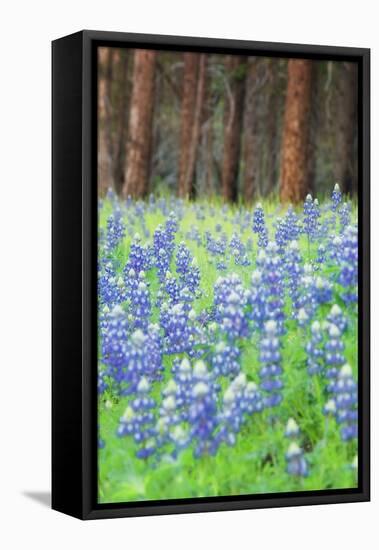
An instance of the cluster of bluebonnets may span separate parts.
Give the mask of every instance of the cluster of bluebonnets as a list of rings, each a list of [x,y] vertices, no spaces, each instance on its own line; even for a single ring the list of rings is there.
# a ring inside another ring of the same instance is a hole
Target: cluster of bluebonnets
[[[243,426],[265,413],[270,422],[283,403],[285,363],[282,352],[283,344],[291,331],[302,331],[306,361],[296,367],[305,370],[309,379],[316,378],[323,390],[322,415],[336,419],[341,440],[347,444],[357,439],[357,382],[353,367],[347,363],[343,335],[357,319],[358,229],[351,202],[344,200],[337,184],[329,199],[321,205],[308,194],[302,209],[290,207],[268,215],[259,203],[251,208],[222,206],[152,196],[146,201],[120,200],[110,191],[100,209],[107,209],[106,226],[99,233],[98,287],[99,359],[98,391],[125,399],[126,406],[114,437],[133,439],[137,457],[146,460],[153,456],[155,461],[168,454],[175,460],[183,450],[191,448],[196,458],[215,455],[221,447],[235,445]],[[282,436],[288,438],[287,471],[291,476],[306,477],[310,471],[306,451],[301,444],[301,426],[290,416]],[[242,369],[242,356],[247,346],[257,349],[256,362],[249,375]],[[205,291],[203,283],[209,265],[218,274],[210,290]],[[163,221],[153,228],[146,220],[155,216]],[[231,236],[223,229],[226,222],[234,228]],[[99,436],[99,447],[107,444]],[[192,223],[184,223],[189,215]]]

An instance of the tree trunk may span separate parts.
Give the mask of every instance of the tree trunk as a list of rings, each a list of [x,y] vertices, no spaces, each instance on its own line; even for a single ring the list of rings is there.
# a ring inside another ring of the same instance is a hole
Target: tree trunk
[[[183,53],[184,65],[181,113],[180,150],[179,166],[178,185],[178,195],[183,198],[188,197],[190,192],[191,183],[187,177],[191,175],[188,170],[190,150],[194,123],[194,117],[197,89],[197,78],[199,62],[199,54],[193,53]]]
[[[350,194],[357,191],[357,178],[354,148],[354,140],[357,128],[357,66],[353,63],[341,63],[339,67],[337,94],[337,112],[335,165],[334,170],[335,181],[339,183],[344,193]]]
[[[195,177],[195,173],[197,153],[200,138],[201,124],[204,105],[205,93],[205,82],[206,76],[207,58],[206,54],[200,54],[199,59],[199,67],[197,84],[196,89],[196,98],[193,119],[193,123],[188,158],[185,180],[186,190],[186,196],[194,198],[196,194]]]
[[[119,62],[119,86],[118,109],[117,107],[118,116],[116,123],[117,127],[115,145],[114,178],[115,189],[117,194],[121,194],[124,182],[125,170],[125,144],[127,136],[128,104],[128,81],[127,81],[129,61],[129,52],[122,49]]]
[[[313,195],[316,193],[316,189],[317,173],[316,174],[318,151],[318,144],[321,126],[320,113],[321,78],[321,68],[320,63],[312,63],[312,69],[311,80],[312,84],[311,89],[311,93],[309,117],[309,130],[307,148],[307,191]]]
[[[105,68],[104,102],[105,112],[105,119],[104,123],[105,135],[105,139],[109,161],[111,178],[111,185],[114,185],[113,177],[114,167],[114,150],[113,143],[112,120],[113,109],[112,94],[113,73],[114,57],[114,48],[107,48],[107,56]]]
[[[312,61],[291,58],[288,62],[288,76],[284,120],[284,127],[282,140],[281,163],[281,178],[280,197],[282,202],[290,202],[297,203],[304,199],[307,192],[307,174],[308,170],[307,155],[309,127],[309,116],[311,89],[311,79]]]
[[[143,197],[148,191],[149,181],[153,115],[154,95],[154,83],[156,56],[156,52],[151,50],[135,50],[134,56],[133,77],[133,86],[131,100],[129,120],[129,132],[127,145],[125,182],[123,189],[123,196],[131,195],[137,197]]]
[[[110,49],[104,47],[99,48],[98,57],[99,70],[98,77],[98,118],[99,122],[98,137],[98,188],[101,195],[105,194],[107,189],[113,186],[113,171],[112,158],[110,155],[109,138],[110,134],[109,105],[109,67]]]
[[[267,126],[267,155],[266,160],[267,164],[266,175],[267,178],[266,189],[267,194],[272,193],[274,191],[277,181],[277,140],[278,118],[279,100],[277,66],[278,62],[277,59],[268,59],[268,83]]]
[[[238,177],[240,157],[241,136],[245,87],[245,67],[246,59],[242,56],[229,55],[226,60],[226,66],[229,81],[226,98],[224,122],[224,141],[223,160],[222,183],[222,194],[225,201],[234,201],[237,199],[238,187]]]
[[[255,91],[257,84],[257,58],[249,58],[248,71],[246,85],[246,91],[244,115],[244,180],[243,191],[244,199],[247,203],[251,203],[257,190],[258,180],[257,182],[258,152],[258,120],[257,99]]]

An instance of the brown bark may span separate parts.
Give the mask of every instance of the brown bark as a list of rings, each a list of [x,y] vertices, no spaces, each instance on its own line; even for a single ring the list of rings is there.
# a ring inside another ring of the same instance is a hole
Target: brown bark
[[[134,56],[133,75],[133,85],[130,108],[129,123],[129,133],[127,145],[125,182],[123,188],[123,195],[126,196],[130,195],[138,197],[144,196],[148,191],[149,181],[153,115],[154,95],[154,83],[156,56],[156,52],[151,50],[135,50]]]
[[[122,50],[119,62],[119,84],[120,88],[119,91],[118,106],[117,110],[118,114],[115,148],[114,173],[114,182],[116,193],[121,194],[124,181],[125,171],[125,143],[127,136],[128,104],[128,90],[127,81],[129,62],[128,51]]]
[[[277,167],[277,139],[278,117],[279,98],[278,89],[277,67],[278,61],[275,59],[270,59],[267,61],[268,65],[268,101],[267,124],[267,155],[266,160],[267,164],[266,175],[267,179],[266,188],[266,193],[269,194],[275,189],[277,174],[276,165]]]
[[[288,62],[288,75],[282,143],[281,160],[281,178],[280,197],[282,202],[288,202],[299,203],[307,193],[307,149],[309,129],[309,115],[311,91],[311,75],[312,61],[291,58]]]
[[[318,143],[321,123],[320,118],[320,101],[321,87],[320,64],[316,62],[313,62],[311,80],[312,84],[311,89],[311,93],[309,119],[309,131],[307,147],[307,191],[313,195],[315,194],[316,188],[316,176]]]
[[[199,62],[199,54],[193,53],[183,53],[184,66],[182,96],[181,117],[180,144],[179,172],[178,179],[178,195],[183,198],[188,196],[190,192],[191,182],[187,179],[191,175],[188,170],[190,150],[193,132],[197,87],[197,78]]]
[[[245,87],[245,65],[246,61],[243,56],[239,56],[229,55],[226,60],[226,67],[229,78],[229,82],[226,97],[226,101],[224,121],[224,143],[223,158],[222,181],[222,194],[225,201],[235,201],[237,197],[238,176],[239,168],[242,124]]]
[[[248,203],[250,203],[257,191],[258,181],[257,182],[258,169],[258,121],[257,100],[255,92],[257,76],[257,58],[249,58],[246,86],[246,92],[244,114],[244,142],[243,146],[244,152],[244,177],[243,190],[244,200]]]
[[[109,158],[111,174],[112,174],[112,185],[113,183],[114,153],[112,129],[112,116],[113,112],[112,91],[113,74],[114,56],[114,48],[108,48],[107,51],[108,55],[107,56],[105,68],[105,83],[104,96],[105,118],[105,137],[107,149],[107,153]]]
[[[357,130],[357,66],[353,63],[341,63],[339,69],[337,91],[337,113],[335,162],[334,171],[335,181],[339,183],[344,193],[350,194],[357,191],[357,178],[354,148],[354,142]]]
[[[109,127],[110,123],[109,118],[109,91],[108,80],[110,52],[110,48],[99,48],[98,59],[99,66],[98,89],[98,117],[99,121],[98,142],[98,188],[101,195],[105,194],[106,190],[113,185],[113,179],[112,158],[109,149],[109,138],[110,132]]]
[[[200,134],[205,95],[205,84],[206,74],[207,58],[206,54],[200,54],[199,59],[199,64],[198,79],[196,89],[196,96],[190,145],[188,157],[188,163],[186,169],[185,183],[186,185],[186,196],[194,197],[196,193],[195,180],[194,182],[196,164],[197,152],[200,139]]]

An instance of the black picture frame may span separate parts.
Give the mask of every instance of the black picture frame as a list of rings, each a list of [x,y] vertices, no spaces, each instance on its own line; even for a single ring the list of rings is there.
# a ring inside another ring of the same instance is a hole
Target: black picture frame
[[[81,519],[89,519],[290,506],[366,501],[370,500],[370,49],[359,48],[256,42],[235,40],[149,35],[85,30],[52,42],[52,203],[53,223],[52,276],[53,280],[52,305],[52,508]],[[358,211],[359,219],[359,453],[358,488],[287,493],[138,502],[119,504],[97,504],[97,310],[96,306],[97,270],[97,104],[97,63],[96,50],[98,46],[140,47],[154,49],[223,53],[356,61],[359,68],[359,197]]]

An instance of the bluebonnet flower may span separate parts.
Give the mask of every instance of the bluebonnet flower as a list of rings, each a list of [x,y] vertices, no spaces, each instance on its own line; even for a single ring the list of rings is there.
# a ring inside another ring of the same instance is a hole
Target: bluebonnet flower
[[[189,406],[191,402],[191,398],[193,383],[193,374],[191,365],[189,360],[185,357],[180,361],[173,365],[173,379],[177,385],[176,398],[177,405],[181,412],[181,420],[187,420]]]
[[[180,242],[177,248],[176,255],[176,269],[177,273],[183,276],[187,274],[191,263],[193,259],[193,257],[190,251],[184,242]]]
[[[197,264],[196,257],[192,261],[187,273],[185,274],[183,279],[183,283],[189,290],[193,295],[199,294],[200,280],[200,270]]]
[[[342,236],[342,249],[340,259],[341,266],[338,281],[344,288],[342,295],[343,300],[348,304],[357,302],[358,295],[357,291],[358,285],[358,232],[357,227],[352,226],[348,226],[345,230]]]
[[[262,247],[266,247],[268,243],[268,233],[267,228],[265,222],[264,212],[261,204],[259,202],[254,210],[253,217],[253,232],[258,234],[258,246]]]
[[[312,197],[309,193],[305,199],[303,211],[303,231],[307,236],[309,241],[313,241],[317,235],[319,231],[319,220],[320,214],[319,207],[317,199],[313,201]]]
[[[99,369],[98,372],[98,377],[97,384],[98,394],[101,395],[104,393],[108,386],[108,385],[104,378],[104,371]]]
[[[327,379],[329,380],[328,391],[333,391],[333,384],[338,374],[339,367],[345,363],[344,352],[344,344],[341,338],[341,333],[337,326],[329,323],[326,325],[327,335],[327,339],[325,345],[325,362],[327,369],[325,374]]]
[[[346,228],[350,225],[351,213],[351,203],[344,202],[340,208],[339,210],[340,226],[340,232],[343,233]]]
[[[177,280],[171,272],[167,271],[166,276],[164,282],[164,287],[169,299],[170,304],[175,304],[179,303],[180,299],[180,288],[179,284]]]
[[[295,317],[300,327],[304,328],[304,327],[308,326],[310,318],[308,313],[305,308],[301,307],[298,311]]]
[[[311,264],[305,264],[304,266],[303,275],[301,279],[301,290],[298,303],[306,312],[309,318],[312,318],[320,305],[331,301],[333,297],[333,287],[327,279],[320,276],[315,276],[314,269]]]
[[[280,404],[282,400],[281,390],[283,386],[281,379],[282,370],[281,363],[280,343],[278,337],[278,330],[276,321],[270,320],[265,323],[265,333],[260,344],[260,361],[263,365],[259,372],[261,382],[260,387],[264,395],[264,404],[266,408],[274,407]]]
[[[198,458],[203,455],[209,454],[214,455],[217,449],[214,440],[214,435],[217,425],[217,405],[214,392],[209,381],[199,381],[194,384],[191,394],[192,400],[189,410],[188,421],[189,419],[191,439],[194,443],[194,456]]]
[[[219,277],[216,281],[214,289],[215,318],[218,322],[221,330],[229,340],[248,336],[248,319],[245,310],[248,300],[248,293],[244,288],[239,277],[235,273],[227,277]]]
[[[346,317],[339,306],[336,304],[334,304],[331,309],[330,312],[327,317],[327,321],[328,321],[336,326],[337,326],[341,333],[343,333],[346,329],[348,325],[348,322]]]
[[[120,419],[117,435],[120,437],[128,435],[132,435],[135,442],[139,447],[136,454],[137,458],[145,459],[152,455],[156,449],[156,439],[155,420],[153,410],[155,407],[155,401],[149,395],[150,385],[146,377],[142,377],[139,382],[136,389],[136,396],[131,402]]]
[[[295,439],[299,436],[300,432],[299,426],[293,418],[289,418],[287,422],[284,434],[287,438],[291,439]]]
[[[190,442],[188,430],[186,430],[181,426],[182,418],[178,408],[176,397],[178,392],[178,388],[174,380],[170,379],[163,391],[163,398],[159,413],[159,417],[156,426],[157,438],[158,446],[161,447],[166,444],[174,444],[173,456],[177,455],[178,451],[183,449]],[[181,428],[180,433],[177,429]],[[179,433],[182,435],[179,437]]]
[[[141,239],[138,233],[136,233],[132,241],[129,254],[128,260],[126,264],[124,270],[125,275],[132,269],[137,273],[143,271],[147,271],[151,266],[151,257],[149,249],[146,245],[141,245]]]
[[[309,472],[307,462],[304,456],[303,450],[299,446],[295,441],[290,443],[288,450],[286,454],[287,466],[287,473],[294,476],[301,477],[307,477]]]
[[[275,242],[269,242],[265,250],[260,251],[257,258],[257,265],[262,275],[261,282],[260,291],[264,297],[265,303],[265,312],[264,314],[265,320],[275,320],[277,324],[277,330],[279,335],[285,333],[284,324],[284,294],[283,269],[282,260],[278,253],[278,248]]]
[[[329,302],[331,301],[333,294],[333,288],[330,282],[325,278],[319,276],[314,280],[313,296],[314,302],[318,305]]]
[[[173,251],[175,246],[174,243],[175,234],[178,230],[179,224],[178,225],[178,220],[174,212],[171,212],[168,217],[166,221],[165,227],[168,238],[169,251],[170,251],[171,255]]]
[[[152,323],[148,325],[147,333],[147,337],[145,341],[145,354],[149,361],[149,365],[144,372],[150,381],[159,380],[162,378],[163,366],[163,360],[162,356],[163,342],[160,332],[160,328],[158,324]]]
[[[340,184],[336,183],[333,190],[332,195],[332,209],[335,213],[338,209],[339,205],[340,205],[342,200],[342,196],[339,185]]]
[[[101,343],[102,357],[102,361],[107,367],[106,373],[114,379],[119,385],[122,381],[124,376],[124,369],[126,365],[125,346],[125,342],[128,337],[128,323],[126,314],[120,306],[115,306],[108,315],[108,323],[107,330],[104,331]]]
[[[107,255],[121,242],[125,235],[125,225],[120,214],[119,216],[116,211],[115,213],[110,215],[107,221],[106,246],[105,246]]]
[[[321,243],[318,247],[318,252],[316,260],[317,265],[318,264],[324,264],[326,260],[326,249],[325,245]]]
[[[285,249],[285,247],[288,241],[287,232],[287,228],[285,220],[281,218],[278,218],[276,224],[275,241],[277,245],[279,254],[283,254]]]
[[[290,205],[284,218],[284,226],[285,242],[289,242],[297,240],[300,234],[301,230],[298,217],[295,211],[291,205]]]
[[[206,241],[205,243],[207,251],[213,256],[224,256],[226,251],[228,242],[226,234],[221,234],[220,238],[217,239],[213,238],[210,232],[206,231],[205,235]]]
[[[250,317],[254,322],[257,328],[261,329],[266,319],[266,290],[262,282],[262,272],[258,269],[253,271],[251,278],[251,289],[249,297],[249,303],[251,306],[251,310]]]
[[[160,248],[156,254],[155,257],[155,264],[157,268],[158,272],[158,276],[161,282],[163,282],[166,276],[166,274],[169,270],[170,263],[170,259],[169,256],[164,248]]]
[[[151,312],[151,303],[149,290],[147,284],[143,281],[138,282],[138,286],[130,292],[129,299],[130,299],[129,314],[130,324],[135,328],[146,330],[149,323]]]
[[[126,300],[126,291],[124,282],[122,277],[117,274],[112,262],[107,260],[100,262],[98,274],[98,292],[99,300],[102,305],[106,305],[111,308],[115,305],[120,304]]]
[[[286,252],[286,257],[285,262],[287,277],[288,292],[292,301],[292,315],[294,316],[296,311],[300,306],[300,291],[301,279],[304,273],[298,241],[294,240],[290,242],[290,243]]]
[[[323,334],[321,323],[318,321],[314,321],[311,326],[311,337],[310,341],[306,344],[307,360],[308,373],[311,375],[319,374],[323,372],[324,367],[324,363]]]
[[[358,434],[358,430],[357,421],[358,417],[357,404],[358,400],[357,395],[357,385],[354,380],[352,370],[350,364],[345,364],[340,368],[338,375],[331,388],[331,392],[334,397],[335,406],[336,410],[335,414],[337,422],[341,425],[340,433],[343,441],[347,441],[356,438]]]
[[[161,308],[161,325],[164,330],[164,335],[165,353],[172,354],[187,352],[191,352],[194,345],[194,341],[195,331],[193,323],[194,315],[185,307],[183,303],[179,303],[171,306],[165,302]]]
[[[235,377],[239,372],[241,367],[239,363],[240,355],[240,351],[238,347],[222,340],[216,344],[211,360],[212,370],[216,376]]]
[[[241,373],[228,387],[223,395],[222,410],[218,418],[219,429],[215,438],[215,446],[217,447],[223,442],[230,446],[235,444],[237,435],[241,429],[244,419],[244,412],[241,407],[242,403],[242,397],[247,383],[246,376]]]

